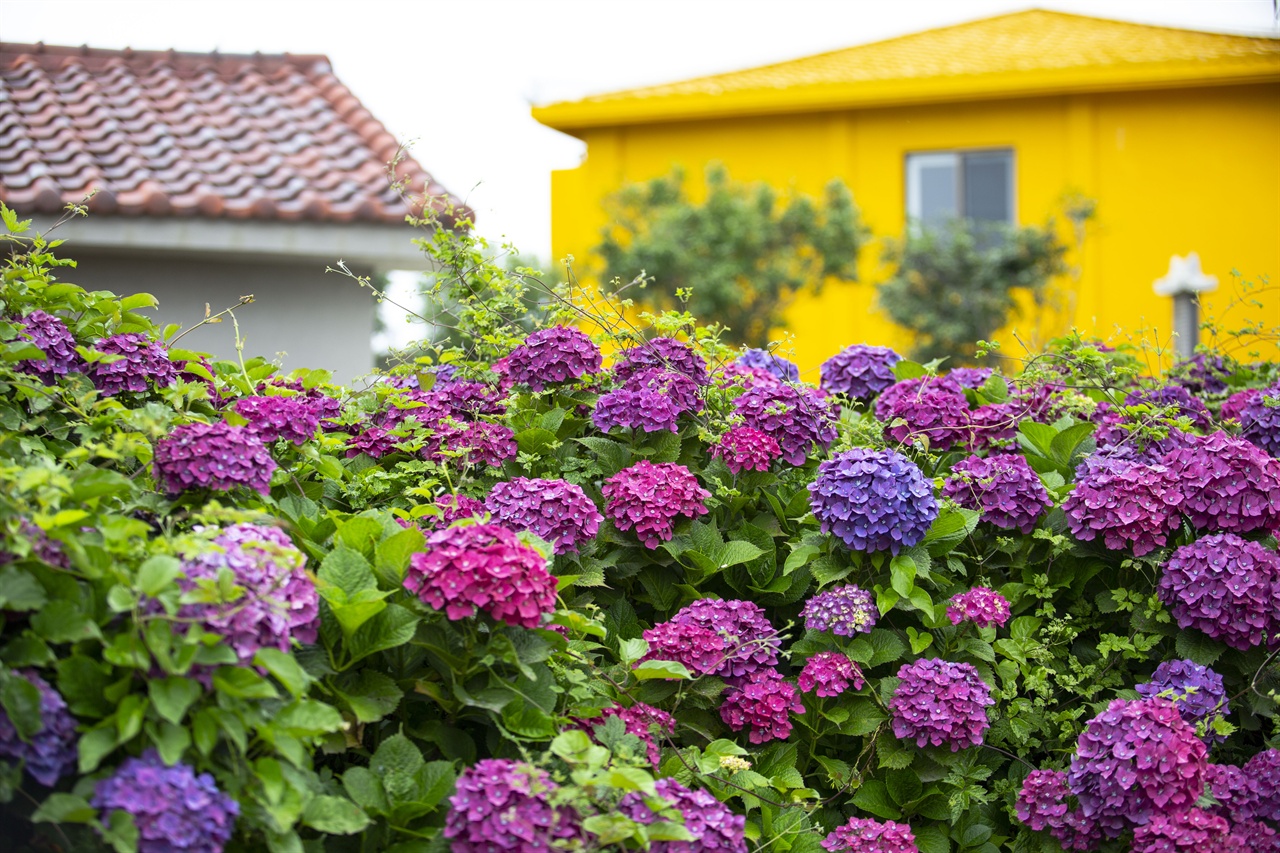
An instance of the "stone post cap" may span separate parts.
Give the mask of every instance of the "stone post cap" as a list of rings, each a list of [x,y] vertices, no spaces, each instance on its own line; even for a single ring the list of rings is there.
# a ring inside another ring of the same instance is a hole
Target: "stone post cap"
[[[1153,285],[1155,293],[1162,296],[1174,296],[1182,294],[1191,294],[1214,291],[1217,287],[1217,278],[1203,273],[1198,253],[1192,251],[1184,258],[1175,255],[1171,257],[1169,270],[1166,276],[1156,280]]]

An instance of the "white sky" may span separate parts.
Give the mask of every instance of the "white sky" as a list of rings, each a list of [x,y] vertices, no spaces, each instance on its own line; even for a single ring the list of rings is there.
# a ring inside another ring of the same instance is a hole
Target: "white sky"
[[[506,236],[525,252],[550,261],[550,170],[575,167],[584,152],[581,142],[535,123],[529,115],[530,104],[744,68],[1034,6],[1156,24],[1277,35],[1272,0],[891,0],[400,0],[251,0],[0,0],[0,40],[18,42],[199,51],[325,53],[338,76],[400,140],[415,140],[412,153],[443,184],[476,208],[479,232],[494,239]]]

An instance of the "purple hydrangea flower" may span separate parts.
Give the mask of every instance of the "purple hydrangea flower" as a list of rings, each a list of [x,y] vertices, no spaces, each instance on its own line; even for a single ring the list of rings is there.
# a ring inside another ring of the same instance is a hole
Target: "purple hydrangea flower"
[[[639,792],[628,793],[618,802],[617,812],[640,824],[649,825],[659,819],[681,824],[693,838],[686,841],[658,841],[651,843],[648,849],[654,853],[746,853],[745,830],[745,817],[731,812],[726,806],[705,790],[690,790],[672,778],[662,778],[655,783],[656,797],[647,797]]]
[[[696,600],[679,611],[668,621],[678,625],[695,625],[715,632],[726,641],[726,651],[722,664],[713,674],[720,675],[733,683],[761,669],[777,666],[781,640],[777,631],[765,616],[762,608],[750,601],[711,599]]]
[[[685,467],[676,463],[656,463],[643,460],[622,470],[607,479],[602,491],[606,501],[605,514],[620,531],[633,530],[647,549],[654,550],[663,541],[669,541],[674,534],[673,523],[677,517],[695,518],[708,512],[703,502],[711,494],[700,486],[695,475]]]
[[[429,429],[434,429],[453,413],[444,396],[438,391],[404,390],[385,398],[385,408],[372,417],[372,425],[387,430],[395,429],[411,421]]]
[[[796,688],[774,670],[762,669],[752,673],[741,687],[730,690],[724,697],[720,710],[721,719],[735,732],[749,727],[748,739],[751,743],[758,744],[788,738],[792,729],[790,714],[803,714],[805,710]]]
[[[164,348],[142,333],[126,333],[112,336],[99,341],[93,346],[99,353],[123,356],[110,363],[99,362],[89,365],[87,373],[103,396],[112,396],[123,391],[144,392],[152,385],[157,388],[167,387],[177,382],[177,370]]]
[[[595,537],[603,517],[580,487],[563,480],[530,479],[518,477],[510,481],[496,483],[484,505],[497,521],[514,530],[528,530],[551,544],[557,554],[578,550],[579,545]]]
[[[246,486],[266,495],[269,491],[270,478],[277,465],[259,438],[246,428],[219,422],[214,424],[198,423],[178,425],[165,437],[156,442],[153,463],[155,481],[172,496],[194,488],[206,488],[222,491],[229,491],[239,486]]]
[[[746,349],[736,361],[737,364],[745,367],[765,370],[777,379],[788,382],[799,382],[799,370],[797,365],[786,359],[767,351],[760,349]]]
[[[206,630],[223,636],[243,666],[249,664],[259,649],[270,647],[289,652],[295,640],[301,644],[314,643],[317,635],[319,597],[314,584],[305,569],[306,557],[279,528],[244,523],[202,533],[212,534],[209,547],[184,557],[182,588],[188,592],[196,589],[200,580],[216,587],[222,570],[230,570],[241,593],[232,600],[182,605],[178,614],[183,618],[201,623]]]
[[[761,367],[753,367],[737,362],[728,362],[718,366],[712,375],[712,382],[718,387],[727,390],[740,388],[744,389],[760,386],[772,387],[779,384],[783,384],[783,380],[778,379],[773,373]]]
[[[676,413],[701,412],[703,407],[699,394],[699,386],[695,381],[683,373],[657,368],[651,368],[633,374],[626,382],[626,388],[660,395],[668,399]]]
[[[883,423],[885,434],[901,444],[910,444],[919,438],[927,439],[929,449],[941,451],[967,443],[971,437],[970,414],[964,392],[944,387],[942,379],[916,385],[912,390],[889,397],[883,394],[877,401],[875,408],[876,417]]]
[[[784,384],[760,385],[750,388],[735,400],[735,407],[747,426],[769,435],[778,443],[782,451],[782,458],[791,465],[803,465],[811,448],[815,445],[822,449],[829,447],[836,437],[836,414],[831,404],[817,395],[812,389]]]
[[[271,442],[285,438],[300,447],[313,437],[319,427],[319,418],[314,406],[307,399],[300,397],[266,396],[253,396],[236,400],[234,410],[249,421],[247,428],[265,442]]]
[[[473,418],[486,415],[505,415],[506,407],[502,400],[504,395],[497,389],[484,383],[473,381],[446,381],[437,383],[433,388],[443,402],[456,417]]]
[[[526,628],[539,627],[545,615],[554,611],[556,580],[548,574],[543,557],[534,549],[522,543],[514,531],[496,524],[479,523],[473,525],[447,528],[427,535],[427,552],[412,555],[403,586],[432,608],[443,612],[452,621],[473,617],[479,608],[497,621]]]
[[[1206,764],[1204,776],[1209,793],[1218,803],[1210,808],[1211,812],[1226,817],[1234,823],[1245,820],[1245,813],[1251,814],[1252,796],[1249,789],[1248,778],[1239,766],[1212,764]]]
[[[1177,485],[1165,467],[1124,459],[1095,456],[1088,458],[1077,472],[1076,488],[1062,504],[1071,534],[1081,541],[1091,541],[1101,536],[1107,549],[1118,550],[1130,548],[1137,557],[1165,546],[1167,534],[1175,529],[1180,519],[1178,506],[1181,496]]]
[[[1170,379],[1194,394],[1220,394],[1228,388],[1224,379],[1232,373],[1223,357],[1196,352],[1192,357],[1173,366],[1169,372]]]
[[[624,387],[601,395],[598,399],[592,413],[592,423],[603,433],[618,427],[641,430],[647,433],[665,431],[677,434],[679,428],[677,423],[680,412],[670,397],[651,391]]]
[[[723,459],[728,469],[735,475],[745,470],[758,471],[768,471],[773,463],[781,455],[781,449],[776,440],[760,431],[747,426],[739,426],[728,430],[711,448],[711,456]]]
[[[865,684],[865,680],[858,666],[843,653],[835,652],[820,652],[807,659],[798,680],[798,686],[802,692],[815,692],[818,697],[834,697],[840,695],[852,686],[854,690],[861,690]]]
[[[897,673],[900,682],[889,702],[895,736],[900,739],[914,739],[919,747],[947,745],[953,752],[982,744],[984,733],[989,726],[985,708],[993,704],[990,687],[983,682],[976,669],[970,664],[952,662],[940,659],[922,659],[910,664],[904,664]]]
[[[54,385],[60,377],[72,372],[80,372],[83,368],[83,361],[76,350],[76,340],[61,319],[42,310],[37,309],[24,317],[11,319],[21,327],[19,337],[31,342],[45,354],[45,359],[31,359],[18,361],[13,365],[16,370],[38,377],[45,385]]]
[[[1026,778],[1016,800],[1016,813],[1019,821],[1036,831],[1047,829],[1065,850],[1089,851],[1096,850],[1103,839],[1095,822],[1084,815],[1080,808],[1070,809],[1066,799],[1072,794],[1067,784],[1067,773],[1055,770],[1033,770]]]
[[[1194,628],[1241,651],[1263,644],[1280,625],[1280,556],[1257,543],[1244,540],[1234,534],[1227,533],[1207,536],[1177,549],[1166,563],[1156,591],[1180,628]]]
[[[852,817],[846,823],[827,835],[821,843],[822,847],[831,853],[919,853],[915,838],[908,824]]]
[[[874,406],[874,410],[877,420],[888,423],[890,412],[900,405],[900,400],[905,397],[917,397],[926,392],[941,392],[964,397],[963,388],[953,379],[948,376],[924,376],[895,382],[879,394]]]
[[[603,361],[600,351],[587,335],[577,329],[561,325],[531,333],[522,344],[504,358],[506,373],[511,381],[528,386],[533,391],[540,392],[548,385],[562,383],[599,372]]]
[[[801,614],[805,621],[806,630],[829,631],[838,636],[852,637],[857,633],[869,633],[877,622],[878,612],[871,594],[855,585],[847,585],[816,594],[806,602]]]
[[[1241,437],[1254,444],[1274,457],[1280,457],[1280,383],[1255,396],[1244,406],[1239,415],[1239,420],[1242,426]]]
[[[375,459],[380,458],[397,450],[396,445],[405,438],[395,435],[384,429],[370,425],[362,428],[349,437],[345,454],[346,458],[354,458],[363,453]]]
[[[1207,428],[1211,422],[1211,416],[1204,404],[1189,393],[1186,388],[1176,385],[1167,385],[1156,389],[1133,391],[1126,395],[1125,406],[1147,405],[1154,410],[1165,412],[1166,417],[1173,418],[1187,417],[1196,428]]]
[[[952,469],[953,474],[944,484],[943,493],[963,507],[981,512],[983,519],[1001,529],[1017,529],[1027,535],[1033,531],[1040,516],[1053,507],[1053,502],[1039,477],[1020,454],[996,454],[988,457],[970,457],[955,464]]]
[[[513,431],[505,425],[479,421],[457,421],[450,418],[438,424],[422,451],[423,457],[437,462],[479,467],[500,467],[505,460],[513,458],[517,455],[518,447]]]
[[[1257,530],[1280,530],[1280,460],[1269,456],[1249,442],[1220,432],[1204,437],[1188,434],[1181,443],[1162,455],[1160,461],[1181,490],[1180,509],[1198,529],[1210,532],[1248,533]]]
[[[857,344],[848,347],[825,361],[821,367],[821,386],[825,391],[844,394],[853,399],[867,401],[897,382],[892,369],[901,359],[900,355],[886,347]]]
[[[551,851],[556,840],[573,838],[579,833],[576,817],[568,808],[552,806],[551,795],[558,787],[545,772],[526,763],[505,759],[483,759],[462,772],[457,780],[455,792],[450,798],[451,809],[446,817],[443,835],[449,839],[451,853],[492,853],[496,851]]]
[[[698,385],[709,385],[709,377],[705,360],[695,352],[690,345],[671,338],[658,337],[644,342],[623,351],[621,360],[614,368],[614,373],[619,381],[626,382],[635,375],[654,368],[681,373],[693,380]]]
[[[1169,660],[1161,663],[1156,669],[1149,682],[1137,685],[1135,691],[1144,698],[1159,697],[1173,702],[1184,720],[1193,726],[1205,723],[1203,738],[1208,742],[1225,740],[1224,736],[1213,734],[1210,725],[1213,719],[1226,717],[1230,713],[1222,676],[1210,669],[1189,660]]]
[[[338,417],[341,413],[342,405],[338,399],[326,393],[321,387],[315,386],[309,388],[305,387],[303,380],[299,378],[292,379],[276,376],[268,381],[257,385],[256,392],[261,396],[269,388],[279,388],[294,392],[290,397],[303,401],[321,424],[322,429],[329,431],[340,429],[338,425],[326,422],[330,419]],[[211,397],[217,399],[216,388],[211,388]],[[203,362],[211,374],[212,369],[207,362]]]
[[[1009,602],[1000,593],[985,587],[975,587],[965,592],[954,596],[947,607],[947,616],[953,625],[958,625],[962,622],[971,622],[980,627],[1001,627],[1007,623],[1011,615]]]
[[[1215,853],[1251,853],[1232,837],[1231,828],[1227,821],[1199,808],[1192,808],[1184,811],[1153,813],[1149,821],[1135,829],[1130,853],[1204,853],[1209,850]]]
[[[1264,389],[1258,388],[1247,388],[1232,394],[1223,402],[1220,408],[1220,420],[1224,421],[1233,420],[1239,423],[1244,410],[1262,395]]]
[[[59,541],[52,539],[39,527],[26,519],[19,519],[19,534],[28,540],[28,558],[36,559],[54,568],[70,569],[70,562]],[[0,546],[0,567],[18,558],[17,554],[6,547]]]
[[[1079,738],[1068,774],[1068,785],[1077,797],[1085,816],[1096,821],[1104,834],[1113,839],[1130,828],[1147,824],[1155,814],[1187,810],[1194,805],[1203,791],[1207,748],[1170,702],[1162,699],[1123,700],[1112,700],[1107,709],[1089,721]]]
[[[484,502],[465,495],[447,494],[437,497],[432,504],[440,513],[435,516],[423,516],[420,521],[423,526],[433,529],[446,528],[456,521],[463,519],[483,517],[487,512]]]
[[[809,486],[812,508],[824,533],[832,533],[854,550],[871,552],[888,550],[896,555],[902,549],[914,546],[923,540],[939,511],[932,487],[915,464],[897,452],[890,450],[876,451],[863,448],[853,448],[822,462],[818,469],[818,476]]]
[[[670,735],[675,732],[676,722],[674,717],[665,711],[646,704],[638,702],[628,708],[617,705],[604,708],[599,716],[578,721],[578,726],[589,733],[594,731],[595,726],[602,724],[612,717],[618,717],[623,721],[626,732],[639,738],[645,745],[648,759],[656,767],[661,757],[661,748],[655,737],[654,731],[655,727],[660,735]]]
[[[1006,402],[982,405],[968,412],[969,434],[966,445],[972,450],[986,450],[1014,440],[1018,433],[1018,426],[1025,414],[1021,402]]]
[[[949,371],[946,375],[963,389],[980,389],[993,374],[992,368],[958,367]]]
[[[695,676],[711,674],[722,670],[731,652],[728,639],[715,630],[692,623],[678,623],[667,621],[644,631],[642,636],[648,645],[648,651],[636,664],[652,660],[674,661],[682,664]]]
[[[1280,822],[1280,749],[1269,749],[1255,755],[1246,762],[1242,769],[1247,781],[1249,793],[1248,803],[1240,809],[1245,820],[1265,820],[1273,822]]]
[[[10,763],[21,761],[29,775],[43,786],[52,787],[64,776],[73,771],[78,763],[76,723],[60,693],[33,670],[10,673],[10,677],[24,679],[36,688],[40,695],[39,706],[42,727],[27,742],[22,739],[5,711],[0,707],[0,759]]]
[[[1280,853],[1280,832],[1263,823],[1255,821],[1241,821],[1232,824],[1232,838],[1239,846],[1238,853]]]
[[[138,853],[169,853],[179,850],[195,853],[220,853],[231,836],[240,810],[239,803],[218,789],[212,775],[197,772],[184,762],[167,767],[154,750],[148,750],[139,758],[130,758],[118,767],[113,775],[98,782],[91,803],[97,809],[103,823],[107,823],[111,813],[118,810],[131,814],[138,831]]]

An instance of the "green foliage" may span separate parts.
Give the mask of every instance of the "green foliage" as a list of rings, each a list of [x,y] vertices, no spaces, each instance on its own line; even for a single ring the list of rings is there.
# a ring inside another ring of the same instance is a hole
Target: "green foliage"
[[[687,307],[696,317],[711,318],[725,327],[728,341],[764,346],[772,330],[785,325],[784,309],[801,293],[818,293],[829,278],[841,282],[855,282],[858,253],[869,238],[847,186],[838,181],[830,182],[820,203],[802,195],[780,195],[765,184],[745,185],[732,182],[723,166],[714,164],[706,170],[705,201],[693,202],[686,191],[684,174],[678,169],[667,176],[623,188],[605,203],[612,221],[595,251],[605,259],[604,280],[630,281],[640,273],[653,283],[640,282],[642,290],[626,294],[640,304],[658,310]]]

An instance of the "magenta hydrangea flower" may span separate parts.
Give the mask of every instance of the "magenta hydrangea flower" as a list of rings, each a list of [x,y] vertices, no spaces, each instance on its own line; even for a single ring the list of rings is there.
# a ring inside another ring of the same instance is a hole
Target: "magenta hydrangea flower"
[[[842,652],[820,652],[807,659],[798,680],[798,686],[802,692],[815,692],[818,697],[834,697],[840,695],[852,686],[854,690],[861,690],[866,683],[860,668]]]
[[[1280,457],[1280,384],[1276,384],[1255,396],[1241,410],[1239,418],[1242,427],[1241,437],[1254,444],[1274,457]]]
[[[711,674],[722,670],[731,652],[729,640],[714,629],[691,623],[677,623],[669,621],[658,624],[643,632],[642,636],[648,645],[648,651],[636,663],[640,663],[652,660],[674,661],[682,664],[695,676]]]
[[[268,381],[256,385],[256,393],[262,396],[268,388],[279,388],[294,392],[290,397],[304,402],[326,431],[333,431],[342,427],[327,421],[340,415],[342,410],[342,403],[319,386],[306,387],[302,379],[274,376]],[[211,397],[217,398],[216,388],[210,388]],[[202,360],[202,364],[213,374],[212,367]],[[200,376],[193,379],[199,380]]]
[[[1221,421],[1233,420],[1239,423],[1244,409],[1260,397],[1264,389],[1258,388],[1247,388],[1229,395],[1220,408],[1220,417]]]
[[[763,370],[779,380],[789,382],[799,382],[799,370],[797,365],[786,359],[765,350],[748,348],[736,359],[736,364],[749,368]]]
[[[891,411],[900,404],[900,398],[919,395],[929,391],[943,392],[964,397],[963,388],[955,380],[948,376],[924,376],[896,382],[881,392],[875,402],[874,409],[877,420],[887,423]]]
[[[817,478],[809,485],[812,509],[824,533],[832,533],[853,550],[869,552],[888,550],[895,554],[922,541],[939,512],[932,486],[915,464],[896,451],[853,448],[824,461],[819,465]]]
[[[1175,550],[1165,565],[1156,592],[1181,628],[1194,628],[1243,652],[1265,642],[1280,626],[1280,556],[1257,543],[1244,540],[1234,534],[1227,533],[1207,536]]]
[[[734,813],[708,792],[702,789],[692,790],[671,778],[662,778],[655,783],[656,797],[646,796],[640,792],[627,793],[618,803],[617,812],[640,824],[648,825],[660,819],[680,824],[692,836],[690,840],[668,841],[657,841],[650,844],[649,850],[655,853],[746,853],[745,830],[745,817]]]
[[[781,643],[777,630],[768,620],[762,608],[750,601],[713,599],[708,598],[695,601],[678,611],[669,621],[677,625],[695,625],[715,632],[725,640],[726,650],[721,666],[712,672],[734,683],[759,670],[776,666]]]
[[[1205,727],[1202,737],[1208,742],[1223,741],[1226,737],[1213,734],[1209,725],[1213,719],[1226,717],[1230,713],[1222,676],[1210,669],[1189,660],[1169,660],[1161,663],[1156,669],[1149,682],[1137,685],[1134,690],[1145,699],[1157,697],[1172,701],[1184,720],[1193,726],[1203,723]]]
[[[1025,779],[1016,801],[1016,812],[1019,820],[1034,830],[1048,830],[1065,850],[1092,851],[1099,847],[1103,838],[1095,822],[1085,816],[1080,808],[1070,809],[1067,800],[1071,793],[1066,780],[1066,773],[1054,770],[1033,770]]]
[[[1155,411],[1163,412],[1165,417],[1173,418],[1187,417],[1194,426],[1201,429],[1207,428],[1211,422],[1211,415],[1203,403],[1191,395],[1184,387],[1177,385],[1168,385],[1154,389],[1133,391],[1126,395],[1125,406],[1147,405]]]
[[[319,427],[319,418],[315,409],[304,397],[254,396],[237,399],[234,410],[249,421],[247,428],[265,442],[287,439],[300,447],[314,436]]]
[[[846,348],[821,364],[821,386],[825,391],[844,394],[856,400],[867,401],[897,382],[892,369],[901,359],[901,355],[886,347],[856,344]]]
[[[20,519],[18,523],[19,533],[26,539],[29,550],[26,557],[39,560],[54,568],[70,569],[70,562],[59,541],[52,539],[39,527],[26,519]],[[10,537],[0,547],[0,567],[18,558],[17,553],[7,548],[15,541]]]
[[[792,729],[790,714],[803,714],[805,710],[796,688],[774,670],[762,669],[752,673],[741,687],[732,689],[724,697],[720,710],[721,719],[734,731],[749,728],[748,738],[751,743],[758,744],[788,738]]]
[[[608,432],[615,428],[639,429],[645,432],[678,432],[678,419],[680,412],[671,399],[659,393],[625,387],[599,396],[592,413],[592,423],[602,432]]]
[[[993,373],[992,368],[958,367],[949,371],[946,376],[962,388],[969,389],[979,389],[989,380]]]
[[[1221,432],[1206,436],[1186,435],[1182,443],[1172,447],[1160,460],[1180,489],[1180,508],[1196,528],[1209,532],[1228,532],[1241,534],[1259,530],[1267,531],[1280,530],[1280,460],[1269,456],[1251,443]]]
[[[985,457],[970,457],[955,464],[952,469],[953,474],[944,484],[943,493],[963,507],[981,512],[983,519],[1001,529],[1017,529],[1028,536],[1034,530],[1037,520],[1053,506],[1053,502],[1039,477],[1020,454],[1004,453]]]
[[[513,431],[505,425],[479,421],[459,421],[448,419],[438,424],[422,451],[424,457],[437,462],[479,467],[501,467],[503,462],[516,456],[519,449]]]
[[[423,526],[431,529],[446,528],[456,521],[471,518],[482,518],[487,512],[484,502],[465,495],[450,494],[438,496],[432,504],[440,513],[435,516],[424,516],[419,520]]]
[[[661,747],[656,737],[674,734],[676,725],[675,718],[667,712],[644,703],[638,702],[628,708],[616,705],[604,708],[599,716],[578,721],[578,726],[589,733],[593,732],[595,726],[602,724],[612,717],[619,717],[624,724],[626,732],[639,738],[645,745],[648,759],[656,767],[661,757]]]
[[[260,648],[272,648],[288,652],[295,644],[315,643],[319,619],[319,597],[313,581],[305,570],[306,557],[280,528],[243,523],[224,528],[200,531],[211,539],[208,547],[184,556],[182,588],[187,593],[202,585],[216,588],[222,571],[229,569],[242,593],[232,600],[181,605],[180,618],[200,622],[207,631],[222,635],[242,665],[248,665]]]
[[[197,487],[229,492],[239,486],[245,486],[264,494],[268,494],[271,476],[277,465],[259,438],[246,428],[219,422],[213,424],[197,423],[178,425],[156,442],[153,461],[153,474],[157,483],[171,496]]]
[[[1263,823],[1255,821],[1241,821],[1232,824],[1232,838],[1240,846],[1239,853],[1280,853],[1280,832]]]
[[[1180,518],[1178,506],[1182,493],[1165,467],[1119,458],[1095,456],[1088,458],[1077,472],[1076,488],[1062,504],[1070,531],[1077,539],[1088,542],[1101,537],[1107,549],[1120,550],[1131,548],[1134,555],[1142,556],[1164,546],[1168,535],[1178,525]]]
[[[1169,372],[1170,379],[1185,388],[1193,394],[1220,394],[1228,388],[1225,379],[1233,372],[1222,357],[1203,353],[1196,353],[1188,359],[1182,361],[1172,367]]]
[[[1252,796],[1249,790],[1248,778],[1240,767],[1210,763],[1205,766],[1204,778],[1209,793],[1217,803],[1208,810],[1226,818],[1235,823],[1245,820],[1244,813],[1251,813]]]
[[[91,804],[98,810],[101,821],[106,825],[112,812],[122,811],[131,815],[138,832],[138,853],[169,853],[179,850],[195,853],[220,853],[231,837],[240,808],[235,800],[218,789],[213,777],[207,773],[197,774],[192,767],[184,763],[166,766],[154,749],[149,749],[139,758],[129,758],[116,769],[113,775],[97,782]]]
[[[435,531],[427,536],[427,552],[413,554],[403,585],[426,604],[455,621],[472,617],[479,609],[498,621],[526,628],[539,627],[544,616],[554,611],[556,600],[556,580],[548,574],[543,557],[534,549],[522,543],[514,531],[496,524],[480,523]]]
[[[1089,722],[1080,737],[1068,774],[1068,785],[1077,797],[1085,816],[1096,821],[1104,834],[1113,839],[1128,829],[1148,823],[1154,814],[1187,810],[1195,804],[1204,789],[1206,747],[1172,704],[1164,699],[1116,700]]]
[[[492,386],[478,381],[439,381],[432,389],[455,416],[466,418],[474,418],[487,415],[495,416],[505,414],[507,406],[502,402],[504,394]]]
[[[882,822],[871,819],[852,817],[843,825],[837,828],[823,839],[821,846],[831,853],[918,853],[915,836],[908,825],[889,821]]]
[[[994,704],[990,689],[972,665],[937,659],[921,659],[909,664],[904,664],[897,673],[900,682],[889,702],[894,734],[900,739],[914,739],[919,747],[947,745],[953,752],[982,744],[984,733],[990,725],[984,708]]]
[[[464,770],[458,777],[454,794],[450,798],[451,809],[446,816],[443,836],[449,839],[451,853],[492,853],[496,851],[551,851],[557,840],[574,838],[579,832],[576,816],[568,808],[552,806],[551,796],[558,787],[547,773],[526,763],[505,759],[484,759]]]
[[[653,463],[647,460],[640,461],[606,479],[602,492],[606,500],[605,514],[618,529],[624,531],[633,529],[646,548],[656,549],[661,541],[669,541],[674,534],[673,523],[678,516],[692,519],[708,512],[703,502],[711,494],[700,486],[695,475],[687,468],[676,463]]]
[[[377,459],[396,451],[396,444],[404,440],[404,436],[399,436],[379,427],[369,425],[358,429],[348,440],[345,454],[346,458],[354,458],[363,453],[373,458]]]
[[[454,413],[442,394],[437,391],[403,390],[386,398],[384,408],[373,416],[371,425],[387,430],[392,430],[413,422],[429,429],[435,429],[442,422]]]
[[[506,374],[511,381],[525,385],[535,392],[540,392],[548,385],[559,384],[599,372],[603,363],[599,348],[580,330],[562,325],[530,333],[522,344],[505,357]]]
[[[780,383],[773,385],[758,385],[750,388],[736,399],[734,404],[745,425],[764,433],[774,439],[780,446],[783,459],[791,465],[803,465],[812,447],[826,449],[836,438],[835,424],[837,417],[833,406],[810,389]]]
[[[61,695],[33,669],[10,673],[10,677],[24,679],[36,688],[40,696],[39,705],[41,728],[28,740],[22,740],[4,709],[0,707],[0,760],[12,764],[20,761],[29,775],[43,786],[50,787],[56,785],[58,780],[74,770],[78,762],[76,723]]]
[[[901,444],[911,444],[919,438],[926,439],[931,450],[944,451],[954,446],[967,444],[971,437],[970,416],[967,400],[962,392],[945,387],[941,381],[920,384],[912,390],[889,397],[883,396],[878,399],[875,408],[876,417],[883,423],[885,434]]]
[[[1017,402],[1006,402],[982,405],[968,412],[969,435],[967,441],[967,447],[972,450],[987,450],[1012,441],[1018,435],[1018,427],[1025,415],[1022,404]]]
[[[818,593],[807,601],[800,615],[805,621],[806,630],[829,631],[838,636],[852,637],[857,633],[869,633],[877,622],[878,612],[871,593],[851,584]]]
[[[123,391],[146,392],[152,385],[156,388],[168,387],[177,381],[177,369],[164,348],[142,333],[126,333],[112,336],[98,341],[93,348],[102,354],[122,356],[111,363],[99,362],[89,365],[86,372],[103,396],[113,396]]]
[[[1001,627],[1007,623],[1011,616],[1010,605],[1003,595],[987,587],[975,587],[965,592],[954,596],[947,607],[947,616],[953,625],[958,625],[962,622],[971,622],[979,627]]]
[[[677,413],[694,412],[702,412],[703,406],[699,394],[699,386],[695,381],[683,373],[657,368],[650,368],[631,375],[626,382],[626,387],[632,389],[660,395],[668,399]]]
[[[1245,820],[1265,820],[1273,822],[1280,822],[1280,749],[1269,749],[1255,755],[1246,762],[1242,769],[1247,781],[1249,794],[1247,803],[1243,804],[1240,810]]]
[[[745,426],[738,426],[727,431],[711,447],[711,456],[723,459],[728,469],[735,475],[745,470],[767,472],[773,463],[781,455],[781,449],[776,440],[761,431]]]
[[[603,517],[580,487],[564,480],[530,479],[518,477],[510,481],[496,483],[484,505],[497,521],[514,530],[528,530],[551,544],[557,554],[578,550],[579,545],[595,537]]]
[[[83,360],[77,352],[75,339],[61,319],[42,310],[37,309],[24,317],[10,319],[20,327],[19,338],[29,341],[45,354],[45,359],[30,359],[18,361],[13,365],[16,370],[38,377],[45,385],[54,385],[60,377],[72,372],[80,372],[83,368]]]
[[[681,373],[693,380],[698,385],[709,385],[709,377],[705,360],[695,352],[689,344],[671,338],[659,337],[640,343],[621,352],[621,360],[614,368],[614,373],[619,381],[626,382],[635,375],[654,368]]]
[[[1232,837],[1231,828],[1227,821],[1199,808],[1193,808],[1183,811],[1153,813],[1149,821],[1135,829],[1130,853],[1204,853],[1209,850],[1215,853],[1253,853],[1241,845],[1239,840]]]

